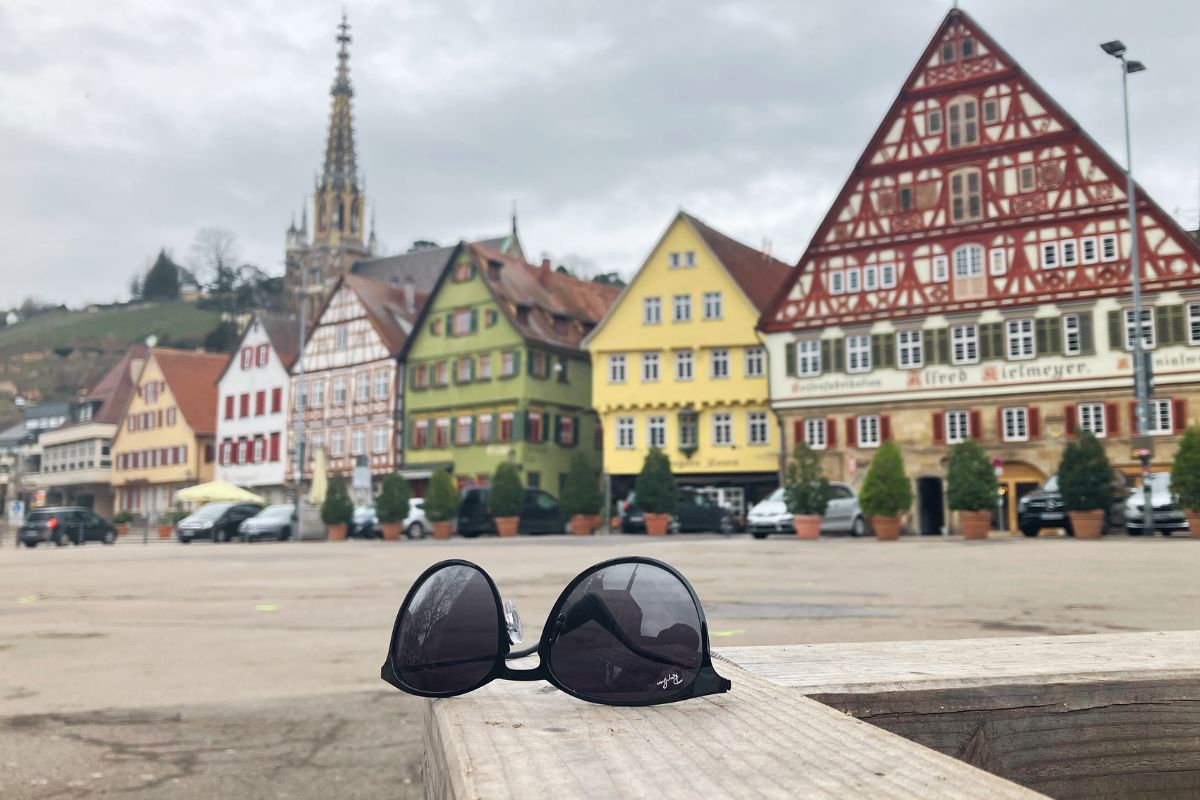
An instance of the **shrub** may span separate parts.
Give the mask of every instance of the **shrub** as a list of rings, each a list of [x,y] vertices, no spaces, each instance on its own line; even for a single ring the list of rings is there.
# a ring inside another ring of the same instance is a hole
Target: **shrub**
[[[669,460],[665,453],[658,448],[651,448],[645,458],[642,469],[635,482],[635,502],[645,513],[660,514],[670,514],[675,512],[678,499],[678,491],[676,482],[671,470]]]
[[[1108,509],[1112,501],[1112,471],[1103,447],[1091,432],[1081,431],[1077,440],[1068,444],[1064,451],[1058,471],[1058,482],[1063,501],[1068,511],[1087,511]]]
[[[1180,505],[1187,510],[1195,512],[1200,511],[1200,427],[1189,427],[1181,438],[1172,469],[1171,490],[1178,498]]]
[[[787,466],[784,498],[789,512],[795,515],[808,515],[823,516],[830,498],[830,486],[821,469],[820,457],[806,442],[802,442],[796,447],[792,459]]]
[[[407,481],[397,473],[393,472],[385,476],[382,482],[380,493],[376,500],[376,515],[379,522],[385,524],[401,523],[407,518],[409,510],[409,501],[411,497],[411,490]]]
[[[949,459],[947,498],[950,509],[962,511],[989,511],[996,506],[998,495],[998,484],[994,469],[982,446],[974,439],[968,439],[952,448]]]
[[[176,525],[191,513],[179,507],[164,511],[160,516],[159,524],[174,526]]]
[[[595,473],[588,457],[583,453],[577,451],[572,457],[560,500],[565,513],[569,516],[598,514],[603,504],[603,496],[599,488]]]
[[[134,516],[132,512],[128,510],[123,510],[116,513],[113,517],[113,524],[130,524],[134,518]]]
[[[353,503],[351,499],[343,476],[336,474],[329,479],[325,500],[321,508],[321,517],[323,522],[328,525],[337,525],[350,523],[353,515]]]
[[[438,469],[433,472],[425,497],[424,509],[427,518],[432,522],[443,522],[452,521],[457,518],[460,502],[459,493],[449,473],[444,470]]]
[[[885,442],[877,451],[868,470],[860,496],[860,502],[863,512],[868,516],[896,517],[900,515],[911,507],[913,500],[912,486],[905,472],[900,452],[897,446],[891,442]]]
[[[487,501],[488,508],[494,517],[515,517],[519,516],[524,504],[524,491],[516,465],[508,462],[502,462],[496,468],[488,494]]]

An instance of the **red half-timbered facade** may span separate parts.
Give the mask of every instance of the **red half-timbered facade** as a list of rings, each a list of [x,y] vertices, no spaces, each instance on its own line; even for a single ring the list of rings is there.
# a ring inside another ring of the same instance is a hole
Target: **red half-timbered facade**
[[[791,441],[804,439],[827,451],[827,468],[853,481],[880,442],[892,438],[900,444],[919,489],[911,527],[933,533],[947,526],[941,495],[947,445],[969,436],[981,440],[1006,466],[1002,481],[1011,507],[999,524],[1015,526],[1015,498],[1054,472],[1063,441],[1084,427],[1107,439],[1112,459],[1133,471],[1127,406],[1131,396],[1130,336],[1136,328],[1130,309],[1131,244],[1124,170],[969,15],[955,8],[944,18],[815,234],[790,281],[782,288],[760,322],[771,355],[771,405],[788,423]],[[1186,424],[1200,360],[1200,247],[1139,188],[1136,205],[1143,285],[1150,308],[1143,333],[1152,349],[1157,386],[1154,431],[1165,438],[1155,459],[1167,463],[1174,434]]]

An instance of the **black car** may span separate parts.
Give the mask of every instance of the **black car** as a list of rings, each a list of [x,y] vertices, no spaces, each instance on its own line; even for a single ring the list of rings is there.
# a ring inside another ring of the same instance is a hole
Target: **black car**
[[[1052,475],[1042,487],[1023,496],[1018,503],[1018,527],[1026,537],[1035,537],[1043,528],[1063,528],[1068,535],[1074,536],[1069,517],[1059,489],[1057,475]],[[1112,506],[1105,511],[1103,530],[1122,527],[1125,523],[1125,502],[1128,495],[1129,478],[1120,472],[1113,470]]]
[[[731,511],[721,506],[707,494],[697,489],[684,487],[679,490],[676,511],[671,520],[669,531],[674,532],[718,532],[729,535],[735,528],[735,521]],[[621,530],[626,533],[645,532],[644,512],[637,506],[635,493],[631,492],[621,507]]]
[[[240,526],[243,521],[258,514],[263,508],[257,504],[239,503],[208,503],[182,520],[176,525],[176,534],[179,541],[186,544],[197,538],[210,539],[217,543],[241,538]]]
[[[533,534],[559,534],[566,532],[567,522],[564,512],[556,499],[548,493],[539,489],[526,487],[524,491],[524,503],[519,517],[518,532]],[[456,530],[460,535],[472,538],[484,533],[497,533],[494,519],[487,507],[488,488],[475,487],[463,490]]]
[[[28,515],[19,530],[17,538],[28,547],[34,547],[43,542],[52,542],[58,546],[70,544],[83,544],[88,541],[99,541],[105,544],[114,544],[117,534],[114,526],[90,509],[82,507],[35,508]]]

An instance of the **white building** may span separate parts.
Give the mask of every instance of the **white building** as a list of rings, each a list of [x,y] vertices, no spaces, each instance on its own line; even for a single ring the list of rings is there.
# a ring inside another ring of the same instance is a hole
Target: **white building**
[[[284,502],[288,496],[285,484],[289,416],[286,411],[290,367],[296,358],[298,347],[298,325],[293,318],[257,312],[246,328],[241,341],[218,383],[217,436],[217,461],[215,477],[262,495],[269,503]]]

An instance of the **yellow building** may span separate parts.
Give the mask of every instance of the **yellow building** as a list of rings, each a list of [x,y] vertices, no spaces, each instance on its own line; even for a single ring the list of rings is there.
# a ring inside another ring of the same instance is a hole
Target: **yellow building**
[[[112,447],[113,477],[117,509],[156,517],[174,505],[176,490],[212,480],[217,406],[217,383],[229,356],[153,347],[137,379],[133,395],[117,430]]]
[[[714,498],[741,513],[777,484],[783,439],[768,404],[767,357],[755,330],[761,312],[789,273],[788,265],[724,235],[684,212],[679,213],[596,329],[585,339],[593,370],[593,403],[603,425],[604,466],[612,482],[613,498],[622,499],[631,488],[648,450],[655,446],[667,453],[680,485],[710,488]]]

